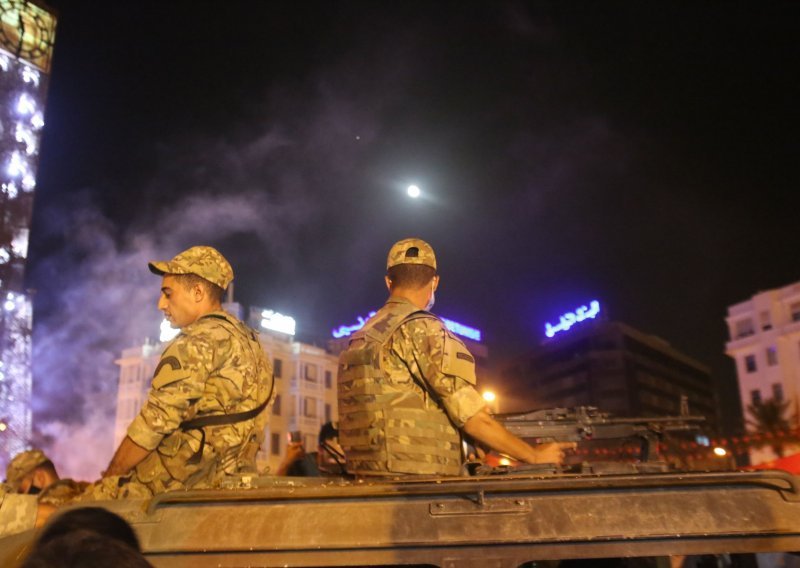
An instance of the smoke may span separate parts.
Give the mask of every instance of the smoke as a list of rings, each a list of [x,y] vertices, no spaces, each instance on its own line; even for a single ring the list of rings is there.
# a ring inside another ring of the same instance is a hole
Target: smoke
[[[33,279],[39,283],[39,296],[48,296],[47,309],[34,324],[34,410],[40,436],[39,442],[64,474],[81,478],[96,478],[110,459],[118,375],[118,368],[114,363],[124,348],[141,345],[145,338],[156,336],[161,317],[156,308],[159,280],[146,269],[147,261],[168,259],[192,244],[214,244],[226,252],[225,242],[235,234],[244,233],[253,247],[267,258],[287,258],[279,253],[291,239],[291,227],[302,223],[303,215],[291,215],[287,210],[304,210],[297,204],[273,204],[268,194],[240,193],[229,195],[199,194],[186,198],[180,208],[163,210],[143,223],[151,228],[146,233],[135,230],[122,232],[87,199],[58,223],[69,237],[59,251],[38,262]]]
[[[52,458],[62,476],[94,480],[110,461],[119,369],[115,362],[125,348],[137,346],[157,334],[161,315],[156,308],[159,281],[145,268],[149,260],[164,260],[193,245],[206,244],[219,248],[235,268],[237,290],[265,303],[263,292],[279,305],[298,300],[298,310],[310,310],[324,295],[311,287],[309,265],[327,259],[317,244],[322,241],[330,245],[348,242],[335,228],[336,203],[343,203],[354,182],[352,172],[363,167],[369,146],[380,130],[379,111],[391,97],[376,97],[350,59],[345,60],[290,88],[279,85],[224,132],[191,137],[177,133],[167,140],[152,139],[159,152],[158,165],[146,183],[115,196],[118,187],[69,188],[49,201],[38,199],[36,243],[40,253],[31,266],[29,281],[37,290],[33,341],[35,442]],[[332,78],[352,77],[338,84]]]
[[[513,320],[517,313],[503,313],[485,301],[499,288],[492,274],[476,274],[475,259],[499,271],[536,265],[541,259],[524,256],[544,248],[550,232],[571,221],[578,190],[564,199],[566,189],[577,187],[577,177],[601,177],[625,163],[625,150],[614,127],[591,107],[563,96],[585,90],[581,74],[563,61],[547,62],[517,56],[528,43],[554,52],[560,37],[550,22],[525,13],[524,5],[515,3],[506,12],[476,6],[464,11],[433,5],[425,18],[398,7],[395,12],[360,20],[362,6],[340,16],[349,40],[319,54],[319,61],[302,73],[273,80],[268,77],[228,124],[214,132],[202,130],[204,112],[215,125],[230,115],[230,99],[190,101],[193,132],[148,132],[141,145],[157,151],[156,164],[135,183],[117,179],[116,185],[97,182],[90,188],[64,187],[47,199],[37,196],[37,224],[31,238],[37,253],[28,279],[37,290],[34,330],[34,414],[40,442],[64,475],[94,479],[110,459],[118,373],[114,360],[126,349],[156,334],[160,315],[156,309],[159,281],[145,269],[148,260],[169,258],[193,244],[217,246],[234,266],[237,297],[244,304],[270,306],[294,315],[299,325],[324,329],[374,308],[382,296],[381,270],[387,247],[398,238],[418,234],[439,246],[447,279],[442,304],[462,304],[479,317]],[[423,190],[437,199],[411,205],[398,187],[408,176],[420,176]],[[146,121],[154,101],[130,99],[123,122]],[[532,276],[520,273],[518,289],[509,289],[509,297],[528,295]],[[155,48],[152,62],[136,60],[135,68],[162,68],[162,54]],[[111,141],[123,155],[138,156],[121,142]],[[168,108],[160,116],[180,115],[182,109]],[[561,206],[562,218],[548,213]],[[516,255],[509,243],[522,243]]]

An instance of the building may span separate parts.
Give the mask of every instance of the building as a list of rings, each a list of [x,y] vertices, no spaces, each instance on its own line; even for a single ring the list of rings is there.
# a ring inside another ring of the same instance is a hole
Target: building
[[[299,432],[308,451],[316,451],[318,433],[323,423],[337,420],[337,404],[336,381],[337,357],[324,349],[294,340],[294,320],[270,310],[251,308],[247,322],[253,327],[260,330],[260,342],[273,364],[275,393],[271,407],[265,411],[270,413],[264,445],[257,459],[260,470],[267,466],[275,472],[286,450],[289,432]],[[164,341],[153,344],[149,343],[124,350],[121,357],[116,362],[120,368],[114,442],[115,448],[124,437],[128,426],[138,413],[146,398],[154,371],[165,345]],[[242,310],[238,304],[226,304],[225,309],[241,318]]]
[[[730,339],[726,345],[726,354],[734,359],[738,378],[739,392],[747,431],[753,431],[755,427],[747,410],[748,406],[762,403],[768,400],[786,401],[790,403],[786,418],[790,420],[793,427],[799,426],[798,408],[800,408],[800,281],[781,288],[760,292],[749,299],[729,307],[726,319]],[[751,463],[756,464],[776,457],[769,447],[755,448],[750,451]]]
[[[598,319],[583,322],[571,329],[567,325],[564,333],[550,333],[554,326],[548,328],[549,337],[504,372],[504,377],[513,384],[520,397],[527,395],[530,408],[593,406],[617,416],[633,417],[678,415],[683,411],[682,400],[686,396],[690,414],[706,416],[709,434],[716,432],[719,421],[715,392],[709,369],[676,349],[662,339],[639,331],[623,323]]]
[[[31,394],[32,388],[31,355],[32,304],[24,285],[24,277],[41,136],[44,125],[44,110],[55,34],[56,18],[52,10],[37,2],[18,0],[3,0],[0,4],[0,469],[4,470],[8,459],[29,446],[32,430]]]

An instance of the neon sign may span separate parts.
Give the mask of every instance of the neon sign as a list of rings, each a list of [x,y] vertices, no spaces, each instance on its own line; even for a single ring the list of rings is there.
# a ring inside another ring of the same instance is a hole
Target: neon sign
[[[448,329],[454,333],[477,341],[481,341],[481,331],[448,319],[441,317]]]
[[[588,309],[586,305],[581,306],[573,312],[568,312],[560,316],[558,324],[554,325],[547,323],[545,325],[545,335],[551,339],[556,333],[569,330],[572,326],[587,319],[593,319],[600,313],[600,305],[598,301],[594,300],[590,302]]]
[[[362,328],[365,324],[367,320],[377,313],[373,311],[368,314],[367,318],[360,317],[359,315],[355,324],[349,326],[343,325],[331,331],[334,338],[340,338],[348,336]]]
[[[476,341],[481,341],[481,331],[446,318],[440,317],[448,329],[454,333]],[[348,336],[362,328],[365,324],[367,320],[377,313],[373,311],[368,314],[367,318],[359,316],[354,324],[350,325],[343,325],[332,330],[332,334],[334,338],[340,338]]]
[[[290,335],[294,335],[295,333],[296,323],[294,318],[279,313],[272,310],[268,310],[264,309],[261,314],[261,326],[262,328]]]

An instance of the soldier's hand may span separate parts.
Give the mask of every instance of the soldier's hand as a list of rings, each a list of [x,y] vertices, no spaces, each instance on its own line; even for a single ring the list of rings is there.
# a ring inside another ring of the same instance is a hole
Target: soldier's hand
[[[533,446],[536,453],[536,463],[553,463],[558,464],[563,463],[566,450],[574,450],[577,444],[569,442],[571,443],[550,443],[540,444]]]

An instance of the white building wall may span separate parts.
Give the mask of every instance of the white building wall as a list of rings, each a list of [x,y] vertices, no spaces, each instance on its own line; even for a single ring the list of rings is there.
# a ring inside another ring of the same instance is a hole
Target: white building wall
[[[800,281],[784,287],[759,293],[748,300],[729,307],[726,319],[730,339],[726,346],[726,353],[735,360],[741,401],[747,430],[751,432],[755,428],[747,422],[752,418],[747,411],[747,406],[759,400],[763,401],[778,398],[791,402],[786,418],[794,418],[794,426],[800,426],[798,422],[800,403]],[[769,448],[751,451],[751,459],[754,464],[776,458]]]
[[[308,451],[316,451],[319,429],[327,420],[338,420],[336,385],[337,357],[317,347],[294,341],[290,336],[263,330],[260,334],[260,341],[267,355],[272,362],[275,373],[273,404],[265,412],[269,412],[269,420],[262,449],[257,456],[258,470],[275,471],[286,451],[288,432],[299,431]],[[127,427],[138,413],[145,401],[156,365],[166,344],[158,343],[145,345],[124,350],[121,358],[116,361],[119,366],[118,392],[114,442],[115,448],[126,434]]]

